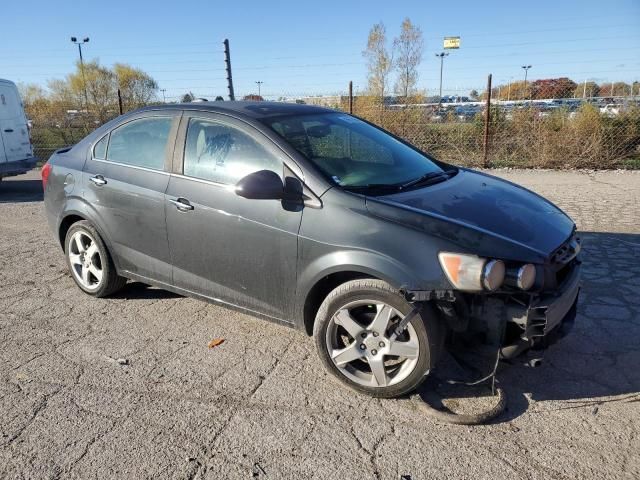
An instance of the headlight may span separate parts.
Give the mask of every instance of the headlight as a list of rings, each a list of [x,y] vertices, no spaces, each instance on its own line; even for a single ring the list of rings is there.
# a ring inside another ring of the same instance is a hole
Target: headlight
[[[479,291],[484,289],[492,291],[500,287],[504,281],[505,271],[504,263],[500,260],[489,260],[472,255],[441,252],[439,255],[439,261],[447,277],[454,287],[460,290],[475,291]]]
[[[517,287],[525,291],[530,289],[534,285],[536,278],[536,267],[532,264],[526,264],[519,268],[517,273],[516,282]]]

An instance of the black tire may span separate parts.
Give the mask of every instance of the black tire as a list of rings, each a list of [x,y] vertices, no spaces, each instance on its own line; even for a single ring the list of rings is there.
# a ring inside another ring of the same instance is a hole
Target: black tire
[[[438,359],[441,349],[443,335],[439,320],[431,306],[427,304],[420,305],[421,310],[410,322],[417,335],[419,346],[417,364],[411,373],[404,379],[398,383],[388,386],[368,387],[355,382],[343,374],[331,359],[326,340],[328,327],[332,318],[336,312],[349,303],[361,300],[373,300],[385,303],[393,308],[403,315],[407,315],[414,307],[401,296],[398,291],[385,282],[377,279],[359,279],[344,283],[336,288],[325,298],[316,315],[313,332],[317,350],[321,360],[326,369],[343,384],[356,391],[380,398],[392,398],[402,396],[412,391],[422,383],[430,369],[434,366]]]
[[[118,275],[110,254],[99,234],[89,221],[82,220],[75,223],[69,228],[65,237],[64,248],[66,261],[72,277],[78,287],[86,293],[93,296],[100,298],[108,296],[123,288],[127,281],[127,279]],[[103,275],[96,289],[89,289],[79,282],[72,270],[74,268],[71,263],[69,252],[69,246],[72,236],[79,231],[85,232],[94,240],[100,256],[103,260],[101,264]]]

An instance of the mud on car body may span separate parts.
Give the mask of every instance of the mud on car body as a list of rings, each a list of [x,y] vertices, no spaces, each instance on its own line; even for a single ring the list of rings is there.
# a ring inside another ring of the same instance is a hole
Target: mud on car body
[[[306,331],[314,336],[319,357],[330,373],[353,389],[379,397],[394,397],[413,390],[436,365],[445,348],[460,340],[474,347],[489,344],[510,359],[530,348],[544,348],[573,324],[579,287],[579,244],[574,224],[561,210],[533,192],[486,174],[440,162],[402,140],[358,118],[319,107],[265,102],[204,103],[146,108],[123,116],[101,127],[73,147],[55,153],[43,169],[47,218],[65,253],[73,279],[81,289],[92,296],[109,296],[131,279],[234,308]]]

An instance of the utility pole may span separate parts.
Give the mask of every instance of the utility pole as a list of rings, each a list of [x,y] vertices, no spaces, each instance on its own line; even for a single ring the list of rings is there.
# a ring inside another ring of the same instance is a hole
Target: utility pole
[[[523,68],[525,72],[524,81],[524,92],[525,98],[527,95],[527,78],[528,70],[533,66],[531,65],[524,65],[520,68]]]
[[[166,98],[165,94],[166,90],[165,88],[161,89],[160,89],[163,95],[163,103],[166,103]]]
[[[261,81],[257,81],[255,82],[258,86],[258,96],[261,96],[261,85],[265,82]]]
[[[353,114],[353,82],[351,81],[349,81],[348,95],[349,97],[349,114]]]
[[[82,41],[78,41],[77,37],[71,37],[71,42],[78,46],[79,54],[81,69],[81,73],[83,81],[83,87],[85,99],[85,108],[88,114],[88,97],[86,83],[82,51],[82,44],[89,42],[89,37],[85,37]]]
[[[230,40],[226,39],[223,41],[224,47],[225,63],[226,67],[227,79],[229,94],[229,99],[234,102],[235,99],[232,76],[231,64],[230,55],[229,41]]]
[[[508,96],[507,101],[510,101],[510,99],[511,85],[512,77],[509,78],[508,89]]]
[[[438,54],[435,54],[435,56],[440,58],[440,77],[439,98],[439,105],[441,105],[442,101],[442,91],[443,69],[443,63],[444,57],[449,55],[450,54],[446,52],[442,52]]]
[[[586,97],[586,93],[587,79],[585,79],[583,89],[583,99],[587,98]]]

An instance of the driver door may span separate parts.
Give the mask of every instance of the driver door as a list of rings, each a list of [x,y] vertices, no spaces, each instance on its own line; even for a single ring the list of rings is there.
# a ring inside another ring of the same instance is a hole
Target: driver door
[[[214,300],[238,306],[279,319],[290,318],[288,305],[295,294],[298,235],[302,211],[284,208],[280,200],[249,200],[236,195],[234,185],[247,174],[264,169],[272,170],[283,178],[285,166],[283,155],[267,138],[243,122],[212,113],[185,113],[181,122],[174,161],[174,172],[170,177],[166,195],[166,218],[170,251],[172,260],[174,285]]]

